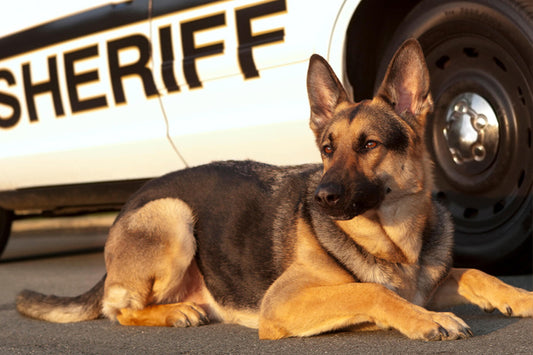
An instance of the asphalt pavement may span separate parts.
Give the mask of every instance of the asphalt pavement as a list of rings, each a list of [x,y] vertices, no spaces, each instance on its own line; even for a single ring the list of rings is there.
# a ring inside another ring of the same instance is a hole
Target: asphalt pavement
[[[414,341],[407,339],[396,331],[339,332],[308,338],[293,338],[275,341],[260,341],[256,330],[234,325],[212,324],[200,327],[183,329],[142,327],[124,327],[104,319],[70,324],[56,324],[25,318],[17,313],[14,302],[17,293],[24,288],[61,295],[76,295],[87,290],[100,279],[105,271],[102,250],[106,229],[112,218],[105,216],[97,219],[98,223],[83,226],[73,225],[69,228],[57,228],[52,225],[36,227],[35,223],[18,224],[0,263],[0,354],[62,354],[66,353],[85,354],[247,354],[367,354],[467,353],[484,354],[533,354],[533,319],[508,318],[497,311],[489,314],[469,305],[450,309],[472,327],[475,337],[464,340],[433,342]],[[533,291],[533,277],[529,275],[501,277],[505,282]]]

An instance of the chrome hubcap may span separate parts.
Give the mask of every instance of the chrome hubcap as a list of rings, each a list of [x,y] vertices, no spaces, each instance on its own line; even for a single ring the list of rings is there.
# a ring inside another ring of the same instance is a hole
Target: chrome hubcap
[[[488,101],[481,96],[475,93],[467,92],[459,95],[452,100],[448,108],[446,117],[446,123],[443,133],[453,160],[455,164],[463,169],[467,170],[469,174],[477,174],[488,168],[495,158],[498,149],[499,137],[499,126],[495,111],[491,106]]]

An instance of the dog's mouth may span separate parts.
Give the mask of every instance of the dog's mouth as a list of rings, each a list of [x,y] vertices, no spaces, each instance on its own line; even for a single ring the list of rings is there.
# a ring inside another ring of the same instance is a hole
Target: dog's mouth
[[[373,185],[368,185],[363,189],[346,189],[342,184],[329,183],[319,184],[315,192],[315,201],[324,213],[334,220],[350,220],[372,209],[378,208],[383,200],[385,195],[385,191],[379,184]]]
[[[364,209],[356,208],[356,206],[351,207],[353,208],[347,209],[337,210],[325,207],[320,205],[320,207],[324,214],[325,214],[334,220],[350,220],[366,212],[369,209]]]
[[[358,216],[359,215],[339,215],[341,216],[333,215],[327,215],[332,219],[338,221],[347,221],[352,219]]]

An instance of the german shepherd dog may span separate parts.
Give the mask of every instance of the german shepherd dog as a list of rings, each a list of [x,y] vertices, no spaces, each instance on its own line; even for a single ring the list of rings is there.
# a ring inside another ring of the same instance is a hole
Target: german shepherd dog
[[[338,329],[393,328],[412,339],[443,340],[471,337],[472,332],[465,322],[453,314],[427,310],[470,302],[488,311],[496,309],[510,316],[533,317],[533,293],[510,286],[478,270],[452,268],[453,223],[448,212],[432,198],[432,165],[425,146],[424,134],[427,114],[432,108],[428,72],[420,46],[415,40],[407,40],[397,52],[374,99],[353,103],[327,62],[316,54],[310,58],[307,83],[311,114],[310,123],[324,164],[280,167],[248,161],[219,162],[175,172],[150,181],[130,198],[111,227],[105,249],[106,275],[93,289],[77,297],[46,296],[32,291],[23,291],[17,298],[17,309],[27,316],[55,322],[73,322],[106,317],[125,325],[190,327],[215,321],[257,328],[261,339],[275,339],[296,336],[309,336]]]

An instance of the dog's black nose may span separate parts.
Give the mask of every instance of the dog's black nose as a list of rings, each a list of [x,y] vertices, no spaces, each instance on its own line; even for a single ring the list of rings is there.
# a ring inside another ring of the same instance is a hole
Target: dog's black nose
[[[333,207],[337,205],[344,193],[344,188],[342,185],[333,183],[327,183],[319,186],[315,192],[315,199],[318,203],[324,207]]]

